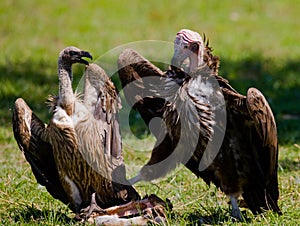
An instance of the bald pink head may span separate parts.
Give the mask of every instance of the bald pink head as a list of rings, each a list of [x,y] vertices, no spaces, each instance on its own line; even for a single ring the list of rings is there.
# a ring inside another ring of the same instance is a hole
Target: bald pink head
[[[202,38],[198,32],[192,31],[188,29],[181,29],[176,35],[176,37],[174,41],[174,54],[172,59],[171,64],[176,67],[182,67],[183,62],[187,59],[189,60],[189,64],[187,70],[186,68],[186,72],[190,72],[194,70],[199,66],[201,65],[203,61],[203,57],[204,45]]]
[[[176,35],[177,36],[182,38],[182,39],[187,41],[188,42],[200,42],[204,43],[203,42],[202,38],[199,33],[188,29],[183,29],[179,31]]]

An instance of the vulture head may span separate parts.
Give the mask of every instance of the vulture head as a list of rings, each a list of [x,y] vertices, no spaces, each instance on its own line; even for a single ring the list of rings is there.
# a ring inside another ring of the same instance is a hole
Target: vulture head
[[[73,78],[72,73],[72,65],[76,63],[84,64],[89,66],[89,62],[86,60],[82,58],[86,57],[92,59],[92,55],[88,52],[80,49],[76,47],[71,46],[64,49],[59,53],[58,62],[58,67],[59,89],[59,95],[58,102],[53,104],[55,105],[56,104],[60,106],[66,111],[68,115],[71,115],[74,109],[74,106],[75,96],[72,89],[72,82]]]
[[[204,48],[204,43],[199,33],[186,29],[181,29],[176,35],[176,37],[174,41],[174,52],[171,63],[172,67],[175,67],[180,68],[183,64],[185,60],[188,60],[188,65],[189,65],[185,70],[186,74],[192,71],[196,68],[203,62]]]
[[[60,52],[58,61],[61,63],[65,64],[65,66],[72,66],[72,64],[77,63],[86,64],[84,65],[89,65],[89,62],[82,58],[84,57],[88,58],[92,60],[92,56],[89,52],[80,50],[80,49],[76,47],[71,46],[64,49]]]

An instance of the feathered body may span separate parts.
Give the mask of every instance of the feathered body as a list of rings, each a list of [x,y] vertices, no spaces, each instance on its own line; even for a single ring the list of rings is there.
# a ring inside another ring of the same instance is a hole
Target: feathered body
[[[147,106],[140,100],[138,110],[141,114],[145,113],[139,109],[148,109],[155,104],[157,93],[164,93],[160,96],[165,98],[165,104],[158,103],[156,112],[160,112],[167,128],[167,133],[163,133],[156,143],[149,161],[131,181],[134,183],[140,180],[151,180],[163,176],[181,162],[195,174],[200,177],[208,184],[213,183],[231,198],[232,208],[232,215],[238,219],[242,218],[237,205],[237,198],[242,195],[247,205],[254,214],[260,213],[265,209],[270,209],[281,214],[277,201],[279,196],[277,175],[278,151],[277,129],[273,114],[266,100],[259,90],[253,88],[249,89],[246,96],[240,94],[230,86],[227,80],[218,75],[219,58],[213,55],[209,46],[203,42],[199,34],[188,30],[182,30],[176,35],[171,70],[157,75],[158,69],[148,61],[137,59],[135,51],[127,50],[122,53],[119,58],[119,74],[124,86],[127,78],[133,74],[126,74],[126,67],[135,74],[134,78],[139,80],[140,87],[147,87],[142,82],[145,76],[151,76],[151,70],[155,67],[153,76],[160,76],[162,89],[152,90],[152,104]],[[190,61],[189,67],[183,72],[174,67],[180,67],[187,57]],[[130,59],[135,56],[132,62],[124,63],[125,59]],[[147,72],[141,71],[140,68],[149,68]],[[184,145],[179,145],[182,139]],[[219,143],[217,138],[221,138]]]
[[[92,196],[95,192],[95,200],[99,206],[103,208],[139,199],[139,195],[132,186],[126,185],[125,172],[121,150],[121,140],[117,115],[120,104],[114,86],[109,78],[101,68],[94,64],[87,66],[85,73],[85,87],[83,100],[72,91],[72,64],[77,62],[89,64],[80,57],[91,57],[91,55],[74,47],[68,47],[61,52],[59,58],[59,95],[50,99],[53,116],[49,124],[37,128],[36,124],[41,123],[36,117],[28,119],[20,110],[24,108],[24,101],[17,100],[13,118],[22,118],[18,121],[14,121],[14,128],[15,136],[21,149],[27,155],[38,156],[29,162],[34,172],[40,172],[35,175],[39,183],[43,177],[46,187],[51,195],[69,205],[72,210],[77,214],[91,203]],[[57,186],[63,197],[51,192]],[[40,150],[41,144],[47,147],[46,151]],[[45,162],[48,168],[40,167]],[[46,159],[47,156],[52,158]]]

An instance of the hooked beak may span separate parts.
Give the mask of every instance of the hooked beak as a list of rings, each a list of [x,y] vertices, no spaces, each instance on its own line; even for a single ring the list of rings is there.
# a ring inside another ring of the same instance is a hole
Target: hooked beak
[[[184,60],[188,57],[184,56],[179,49],[175,49],[174,52],[173,56],[171,60],[171,67],[181,68],[182,65]]]
[[[80,63],[87,65],[89,65],[89,62],[86,60],[81,58],[83,57],[88,58],[92,60],[92,56],[89,52],[85,51],[81,51],[80,54],[78,61]]]

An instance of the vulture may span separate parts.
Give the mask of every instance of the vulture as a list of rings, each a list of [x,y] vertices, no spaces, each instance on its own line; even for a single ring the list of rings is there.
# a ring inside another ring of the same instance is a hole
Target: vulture
[[[14,135],[20,149],[29,163],[37,182],[44,186],[53,197],[68,205],[75,213],[77,217],[88,216],[94,211],[101,211],[106,208],[119,204],[124,204],[134,200],[139,200],[140,196],[132,186],[126,181],[125,168],[121,151],[121,139],[117,114],[120,107],[120,101],[113,84],[102,68],[95,64],[89,64],[83,57],[92,58],[91,54],[74,47],[68,47],[60,52],[58,60],[59,95],[49,98],[52,113],[52,117],[48,125],[44,124],[32,111],[21,97],[16,100],[13,112],[13,127]],[[83,97],[72,90],[72,66],[76,63],[86,64]]]
[[[267,101],[261,92],[255,88],[249,88],[246,96],[239,93],[231,86],[227,80],[218,75],[219,57],[213,55],[208,41],[204,39],[196,32],[186,29],[182,29],[177,33],[174,43],[174,52],[169,70],[163,72],[135,51],[130,49],[123,50],[118,59],[119,75],[123,87],[131,87],[135,89],[123,89],[127,100],[136,103],[132,106],[140,113],[142,118],[149,121],[154,117],[161,117],[165,125],[159,125],[159,131],[155,134],[157,141],[154,147],[149,161],[142,167],[137,176],[129,180],[132,185],[140,180],[149,181],[163,176],[178,165],[182,163],[198,177],[202,178],[208,185],[212,183],[218,187],[230,198],[232,209],[231,215],[238,220],[243,220],[238,204],[238,198],[242,196],[248,208],[255,214],[261,213],[265,210],[270,210],[282,214],[277,203],[279,196],[277,171],[278,163],[278,145],[276,123],[271,109]],[[157,84],[152,85],[147,83],[147,77],[156,78]],[[129,81],[132,85],[128,86]]]

